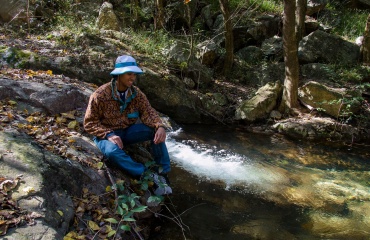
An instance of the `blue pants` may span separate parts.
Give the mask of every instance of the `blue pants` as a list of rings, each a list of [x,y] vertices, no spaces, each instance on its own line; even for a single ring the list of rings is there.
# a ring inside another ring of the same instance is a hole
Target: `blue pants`
[[[165,143],[154,144],[153,140],[154,138],[154,129],[149,127],[144,124],[134,124],[127,128],[114,131],[115,135],[120,137],[124,145],[128,145],[142,142],[150,140],[151,144],[152,152],[155,162],[162,167],[162,173],[168,173],[170,170],[170,161],[168,151]],[[97,146],[104,155],[110,162],[134,177],[140,176],[147,168],[142,164],[134,161],[125,151],[121,149],[115,144],[105,139],[100,139],[95,136],[94,141]]]

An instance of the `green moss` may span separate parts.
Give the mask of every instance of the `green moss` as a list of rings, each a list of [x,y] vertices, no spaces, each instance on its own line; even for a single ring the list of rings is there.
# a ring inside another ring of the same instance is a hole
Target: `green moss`
[[[3,59],[10,65],[14,67],[21,68],[27,68],[29,65],[29,60],[31,57],[31,56],[33,53],[29,51],[26,51],[14,48],[11,47],[11,48],[4,49],[1,53]]]

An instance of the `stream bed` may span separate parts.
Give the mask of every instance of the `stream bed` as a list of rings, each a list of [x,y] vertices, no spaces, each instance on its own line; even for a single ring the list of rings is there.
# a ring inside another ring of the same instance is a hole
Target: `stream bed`
[[[166,217],[160,217],[158,221],[162,228],[152,239],[285,239],[370,239],[370,151],[368,146],[345,146],[329,142],[323,143],[287,139],[283,136],[276,134],[272,135],[254,134],[243,130],[217,126],[188,125],[168,134],[167,145],[172,162],[172,170],[169,176],[175,193],[166,200],[166,207],[163,213]]]

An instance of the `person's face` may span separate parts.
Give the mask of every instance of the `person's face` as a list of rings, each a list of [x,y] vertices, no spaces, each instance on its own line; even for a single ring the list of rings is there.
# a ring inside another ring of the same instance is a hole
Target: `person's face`
[[[125,87],[123,88],[127,88],[131,87],[136,79],[136,74],[131,72],[126,72],[128,73],[125,73],[121,75],[119,75],[118,80],[121,86]]]

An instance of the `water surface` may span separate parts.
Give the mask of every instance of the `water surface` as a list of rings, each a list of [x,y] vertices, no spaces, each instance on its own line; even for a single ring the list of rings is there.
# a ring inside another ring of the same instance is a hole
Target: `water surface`
[[[366,146],[345,146],[333,143],[322,143],[292,140],[279,135],[271,135],[253,134],[244,130],[215,126],[198,126],[183,126],[181,130],[170,133],[167,143],[173,165],[170,177],[175,194],[171,196],[166,204],[171,212],[165,212],[168,217],[178,217],[181,228],[172,221],[167,221],[154,239],[370,239],[370,165],[369,160],[370,152]]]

